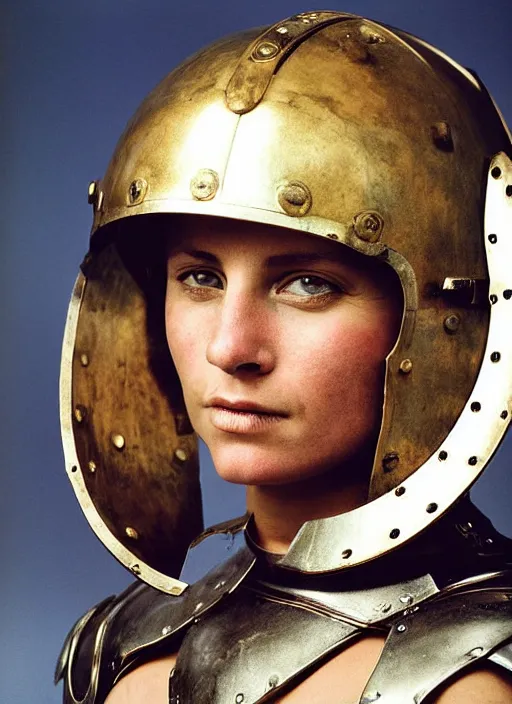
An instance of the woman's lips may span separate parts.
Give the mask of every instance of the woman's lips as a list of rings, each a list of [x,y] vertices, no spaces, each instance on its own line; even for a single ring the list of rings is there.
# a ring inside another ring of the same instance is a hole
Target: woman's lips
[[[213,399],[207,404],[210,409],[210,415],[211,421],[214,427],[225,432],[247,434],[260,432],[280,421],[285,417],[283,414],[266,409],[260,405],[242,401],[230,402],[223,399]]]

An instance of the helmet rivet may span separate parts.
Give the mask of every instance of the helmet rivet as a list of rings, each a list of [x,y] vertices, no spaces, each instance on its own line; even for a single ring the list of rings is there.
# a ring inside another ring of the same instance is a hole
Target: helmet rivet
[[[454,150],[454,145],[450,125],[445,121],[441,121],[434,124],[431,128],[431,133],[433,141],[436,147],[442,151],[451,152]]]
[[[138,533],[133,527],[128,526],[125,528],[125,532],[128,538],[135,540],[137,540],[139,536]]]
[[[265,61],[270,60],[277,56],[280,50],[278,45],[272,42],[268,41],[263,41],[256,47],[253,53],[253,58],[260,61]]]
[[[180,462],[184,462],[188,460],[188,455],[186,451],[180,448],[178,448],[175,452],[175,456]]]
[[[88,203],[92,205],[95,205],[97,199],[98,189],[98,182],[96,181],[91,181],[88,187]]]
[[[502,172],[500,168],[496,166],[491,170],[491,174],[493,178],[497,180],[497,179],[501,178]]]
[[[138,576],[141,574],[141,570],[139,564],[133,564],[130,568],[130,569],[134,575]]]
[[[383,456],[382,464],[384,472],[387,473],[394,471],[398,467],[399,461],[399,456],[397,452],[390,452]]]
[[[301,182],[297,181],[291,181],[279,186],[277,193],[278,201],[281,207],[288,215],[295,216],[303,216],[310,210],[312,203],[312,197],[309,188]]]
[[[458,329],[460,325],[461,320],[459,316],[455,314],[451,314],[445,318],[444,323],[444,327],[446,332],[450,334],[455,333]]]
[[[216,195],[219,185],[219,179],[218,175],[214,170],[208,169],[200,169],[191,181],[190,187],[193,197],[197,200],[210,200]]]
[[[280,34],[285,35],[283,34],[287,34],[289,30],[288,29],[286,26],[279,26],[276,31]]]
[[[408,374],[412,371],[413,365],[412,361],[409,359],[404,359],[400,364],[400,371],[404,374]]]
[[[144,180],[146,179],[138,178],[132,181],[128,189],[128,205],[135,205],[139,204],[143,201],[146,194],[148,183]]]
[[[89,470],[91,473],[95,473],[97,466],[95,462],[91,460],[91,461],[88,462],[88,466]]]
[[[124,449],[125,445],[125,439],[123,435],[117,433],[113,433],[111,436],[111,440],[113,445],[120,451]]]
[[[354,219],[354,229],[358,238],[366,242],[375,243],[379,240],[383,230],[384,224],[384,220],[378,213],[370,211],[366,211],[357,215]]]
[[[74,410],[74,416],[77,423],[81,424],[85,419],[87,412],[85,407],[81,405],[77,405]]]
[[[80,362],[83,367],[87,367],[89,364],[89,359],[87,354],[83,353],[80,357]]]

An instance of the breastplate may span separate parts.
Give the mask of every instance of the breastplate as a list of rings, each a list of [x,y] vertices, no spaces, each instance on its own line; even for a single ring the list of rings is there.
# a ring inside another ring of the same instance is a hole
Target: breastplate
[[[269,702],[293,688],[306,676],[358,638],[374,632],[387,636],[383,652],[362,696],[360,704],[420,704],[446,680],[486,659],[512,671],[512,563],[505,557],[509,542],[494,532],[488,521],[472,516],[473,521],[453,524],[451,533],[441,526],[444,542],[426,540],[381,561],[343,573],[316,576],[288,572],[276,566],[271,555],[264,554],[239,530],[240,549],[189,587],[180,597],[171,597],[140,584],[93,612],[72,631],[62,654],[56,676],[65,678],[64,704],[101,704],[116,681],[141,663],[180,649],[175,670],[170,675],[169,704],[255,704]],[[450,541],[460,541],[456,555]]]

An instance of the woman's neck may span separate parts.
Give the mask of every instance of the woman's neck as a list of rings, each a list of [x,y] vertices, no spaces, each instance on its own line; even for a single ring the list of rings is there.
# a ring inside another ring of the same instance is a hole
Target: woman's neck
[[[328,517],[347,512],[365,503],[367,499],[368,481],[340,485],[340,472],[332,473],[307,479],[293,484],[279,485],[251,486],[247,487],[247,510],[253,513],[256,531],[255,539],[259,546],[272,553],[285,554],[300,527],[308,520]]]

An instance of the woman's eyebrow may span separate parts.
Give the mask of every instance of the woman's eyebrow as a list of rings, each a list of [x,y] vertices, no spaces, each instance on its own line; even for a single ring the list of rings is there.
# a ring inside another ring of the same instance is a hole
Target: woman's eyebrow
[[[269,267],[276,267],[291,266],[299,264],[304,264],[329,261],[339,263],[340,261],[336,255],[331,255],[327,253],[307,252],[290,252],[277,255],[272,255],[265,260],[265,265]],[[221,264],[220,260],[217,256],[210,252],[205,250],[189,249],[181,249],[171,253],[171,257],[180,254],[184,254],[196,259],[210,262],[217,265]]]
[[[171,251],[170,256],[176,256],[180,254],[184,254],[200,260],[205,260],[214,264],[220,264],[220,260],[213,254],[207,251],[192,249],[178,249],[180,250]]]

